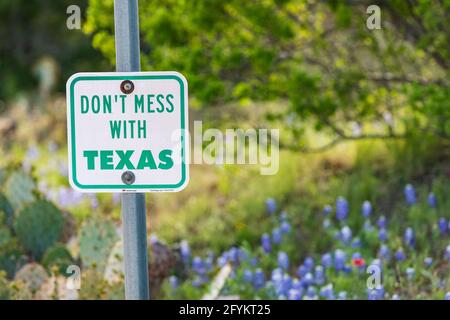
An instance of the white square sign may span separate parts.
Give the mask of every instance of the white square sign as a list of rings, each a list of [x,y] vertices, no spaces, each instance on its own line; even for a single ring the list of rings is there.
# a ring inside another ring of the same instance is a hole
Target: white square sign
[[[179,191],[187,185],[189,177],[188,95],[187,80],[178,72],[116,72],[112,73],[76,73],[67,80],[67,115],[68,137],[69,179],[71,186],[77,190],[87,192],[138,192]]]

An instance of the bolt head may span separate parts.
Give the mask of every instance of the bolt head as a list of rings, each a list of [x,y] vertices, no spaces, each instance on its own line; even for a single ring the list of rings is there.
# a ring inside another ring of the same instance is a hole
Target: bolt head
[[[133,82],[129,80],[126,80],[122,82],[120,86],[120,89],[123,93],[128,94],[132,93],[134,90],[134,86]]]
[[[123,183],[130,185],[134,183],[135,181],[135,176],[133,172],[129,171],[125,171],[124,173],[123,171],[121,178]]]

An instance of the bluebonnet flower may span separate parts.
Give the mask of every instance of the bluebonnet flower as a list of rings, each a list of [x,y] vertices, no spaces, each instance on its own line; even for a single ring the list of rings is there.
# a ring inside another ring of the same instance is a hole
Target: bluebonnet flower
[[[347,244],[351,241],[352,237],[352,233],[351,229],[347,226],[344,226],[341,230],[340,236],[343,243]]]
[[[344,265],[343,269],[341,270],[346,274],[348,274],[352,272],[352,267],[349,265]]]
[[[368,289],[368,300],[380,300],[384,298],[384,289],[381,285],[381,287],[373,289]]]
[[[340,291],[338,294],[338,299],[341,300],[346,300],[347,298],[347,292],[345,291]]]
[[[323,266],[319,265],[315,267],[314,277],[314,281],[316,285],[322,285],[325,281],[325,277],[324,270]]]
[[[169,279],[169,283],[171,288],[174,289],[178,288],[179,284],[178,278],[175,276],[170,276]]]
[[[239,249],[235,247],[233,247],[228,251],[227,256],[228,254],[228,261],[232,262],[234,264],[238,264],[239,260]]]
[[[435,194],[431,192],[430,194],[429,192],[428,198],[427,198],[429,206],[433,208],[436,208],[437,204],[437,200]]]
[[[265,202],[267,212],[271,214],[275,212],[277,208],[276,201],[272,198],[268,198]]]
[[[382,217],[381,215],[377,221],[377,224],[380,229],[382,228],[386,228],[387,223],[386,219],[382,214]]]
[[[276,268],[272,270],[271,275],[271,280],[273,281],[280,280],[282,278],[283,274],[283,270],[280,268]]]
[[[333,263],[333,259],[331,254],[330,253],[326,253],[324,254],[323,254],[321,259],[322,265],[326,268],[327,268],[331,267]]]
[[[196,288],[200,287],[203,283],[203,280],[198,276],[196,276],[192,281],[192,286],[196,287]]]
[[[410,267],[406,269],[406,273],[408,280],[412,280],[414,278],[415,274],[415,269]]]
[[[402,249],[398,249],[395,254],[395,257],[397,261],[404,261],[406,258],[406,256],[403,250]]]
[[[361,240],[358,238],[354,238],[354,240],[352,242],[351,247],[354,248],[360,248],[361,246]]]
[[[368,218],[371,214],[372,210],[372,206],[370,202],[371,201],[365,201],[363,202],[362,209],[362,215],[366,218]]]
[[[440,218],[438,222],[438,226],[441,233],[441,234],[445,234],[447,231],[447,222],[445,218]]]
[[[219,258],[218,256],[217,262],[218,266],[222,268],[223,267],[227,264],[228,261],[227,256],[226,254],[222,254]]]
[[[413,229],[408,227],[405,231],[404,238],[405,244],[408,246],[413,247],[415,243],[415,237]]]
[[[332,210],[332,207],[329,205],[325,205],[322,211],[322,215],[325,216],[329,216],[327,215],[331,214]]]
[[[308,273],[308,269],[303,265],[300,265],[298,268],[296,273],[298,277],[302,278],[303,277]]]
[[[180,244],[180,251],[181,257],[183,262],[187,265],[189,264],[190,255],[191,253],[189,245],[187,241],[186,240],[182,240]]]
[[[450,300],[450,292],[447,292],[445,295],[444,299],[446,300]]]
[[[393,294],[392,296],[392,300],[400,300],[400,296],[397,294]]]
[[[201,258],[197,256],[193,258],[192,263],[192,267],[193,271],[199,274],[203,274],[205,270],[203,262]]]
[[[322,224],[324,229],[328,229],[331,225],[331,223],[330,219],[324,219],[323,224]]]
[[[450,246],[449,244],[446,248],[445,253],[445,255],[444,255],[447,260],[450,260]]]
[[[387,241],[388,235],[386,230],[387,229],[381,228],[378,233],[378,237],[381,242],[385,242]]]
[[[284,295],[288,295],[289,290],[292,288],[292,279],[289,274],[284,274],[282,278],[282,292]]]
[[[256,269],[253,277],[254,285],[255,289],[259,289],[264,287],[265,285],[265,277],[264,272],[260,269]]]
[[[249,259],[247,251],[241,248],[238,248],[237,253],[237,257],[239,261],[240,262],[247,261],[248,257]]]
[[[324,297],[324,298],[329,300],[333,300],[335,299],[333,290],[333,286],[331,283],[324,286],[320,289],[320,296]]]
[[[339,197],[336,201],[336,215],[337,219],[341,221],[346,219],[347,217],[349,212],[349,208],[348,203],[346,199],[342,197]]]
[[[426,257],[424,260],[424,263],[426,267],[430,267],[432,265],[433,261],[434,260],[430,257]]]
[[[304,265],[307,269],[309,273],[310,272],[313,270],[314,264],[314,259],[311,257],[306,257],[304,261]]]
[[[405,198],[408,205],[414,205],[416,202],[416,196],[414,188],[411,184],[407,184],[405,187],[404,192]]]
[[[390,260],[390,250],[386,245],[382,245],[380,248],[379,253],[379,257],[384,260]]]
[[[312,273],[309,272],[305,274],[305,275],[300,281],[303,287],[307,288],[308,287],[314,284],[314,278],[312,274]]]
[[[303,295],[303,288],[302,283],[298,278],[294,278],[293,277],[292,282],[291,288],[297,290],[299,290]]]
[[[290,289],[288,293],[288,300],[301,300],[301,292],[299,290],[295,289]]]
[[[289,260],[288,256],[284,251],[283,253],[282,251],[278,253],[278,257],[277,262],[278,260],[278,265],[281,269],[286,270],[289,268]]]
[[[254,267],[258,265],[259,261],[257,257],[255,257],[250,260],[250,265]]]
[[[271,279],[271,281],[276,291],[277,295],[283,295],[283,271],[279,268],[272,270]]]
[[[252,283],[253,281],[253,274],[251,270],[247,269],[245,269],[243,273],[243,278],[244,282],[248,283]]]
[[[280,228],[282,233],[285,234],[289,233],[289,232],[291,228],[290,224],[288,223],[290,222],[285,221],[284,220],[281,224]]]
[[[337,271],[342,270],[344,269],[346,260],[346,253],[343,251],[339,249],[336,249],[334,255],[334,260],[335,268]]]
[[[265,253],[270,253],[272,249],[271,242],[269,235],[265,234],[263,234],[261,238],[261,244],[263,249]]]
[[[312,286],[308,287],[308,288],[306,292],[306,296],[310,299],[315,299],[317,298],[317,294],[316,289]]]

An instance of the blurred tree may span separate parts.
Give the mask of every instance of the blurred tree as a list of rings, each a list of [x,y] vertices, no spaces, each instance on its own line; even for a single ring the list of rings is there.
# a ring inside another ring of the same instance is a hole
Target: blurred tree
[[[449,37],[448,22],[450,0],[404,0],[378,1],[334,0],[330,1],[294,0],[229,1],[215,0],[140,0],[140,21],[143,70],[176,70],[185,74],[188,78],[194,106],[208,107],[233,101],[264,101],[276,99],[289,104],[289,112],[267,114],[268,119],[285,121],[293,134],[290,141],[282,141],[282,145],[303,150],[308,149],[301,138],[304,128],[297,125],[300,119],[312,120],[316,129],[329,131],[335,137],[319,149],[326,148],[346,139],[379,138],[402,138],[410,129],[427,131],[450,138],[449,71]],[[114,63],[113,16],[113,0],[90,0],[84,31],[93,35],[93,45],[98,48]],[[381,30],[366,29],[367,7],[375,3],[381,7]]]
[[[79,71],[97,69],[101,67],[100,63],[103,59],[100,53],[92,48],[89,38],[79,30],[70,30],[66,27],[67,7],[72,4],[79,5],[83,12],[87,5],[87,0],[76,1],[70,0],[14,0],[14,1],[0,1],[0,18],[2,22],[0,30],[0,79],[0,100],[11,98],[19,93],[36,87],[38,81],[48,81],[50,75],[46,74],[50,60],[55,62],[63,79],[67,79],[71,74]],[[65,89],[65,81],[54,81],[60,91]]]

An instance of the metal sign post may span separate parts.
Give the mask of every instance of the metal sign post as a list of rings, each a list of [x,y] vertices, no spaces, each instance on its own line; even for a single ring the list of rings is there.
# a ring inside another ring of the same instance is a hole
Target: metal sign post
[[[145,194],[141,193],[122,193],[122,208],[124,255],[125,279],[125,297],[129,300],[149,300],[149,292],[147,246],[146,225]],[[140,52],[139,37],[138,14],[138,0],[114,0],[115,35],[116,63],[116,71],[121,72],[140,71]]]

